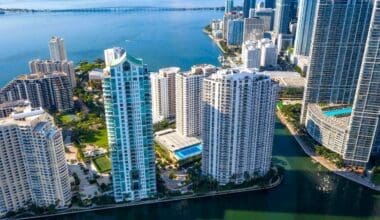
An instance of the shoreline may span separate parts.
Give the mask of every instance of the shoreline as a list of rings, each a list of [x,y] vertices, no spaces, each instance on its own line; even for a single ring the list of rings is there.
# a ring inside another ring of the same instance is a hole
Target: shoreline
[[[299,133],[285,118],[279,110],[278,111],[277,109],[276,114],[281,123],[286,126],[286,127],[297,142],[301,147],[305,154],[306,154],[313,160],[335,174],[340,176],[346,179],[351,181],[368,188],[377,192],[380,192],[380,186],[377,186],[371,182],[369,182],[365,179],[360,176],[360,175],[337,168],[333,163],[322,157],[315,154],[315,152],[299,137]]]
[[[256,185],[251,187],[236,189],[220,191],[212,191],[204,194],[200,193],[200,194],[185,195],[169,198],[164,198],[151,200],[147,200],[120,204],[100,205],[95,207],[71,210],[69,209],[64,210],[61,212],[53,214],[39,215],[34,216],[17,218],[18,219],[36,219],[54,217],[81,213],[106,210],[114,209],[131,207],[147,205],[152,205],[187,200],[197,199],[211,197],[236,194],[247,192],[251,192],[269,190],[273,189],[280,185],[283,181],[285,175],[279,175],[276,181],[268,185],[264,186],[258,186]]]

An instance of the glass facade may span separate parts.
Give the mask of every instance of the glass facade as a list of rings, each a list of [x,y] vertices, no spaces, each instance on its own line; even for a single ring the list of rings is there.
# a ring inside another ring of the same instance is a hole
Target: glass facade
[[[353,112],[350,123],[350,131],[346,149],[344,153],[344,159],[349,163],[355,165],[361,165],[364,163],[368,162],[371,152],[375,153],[379,153],[379,142],[380,137],[379,133],[380,101],[380,0],[376,0],[369,31],[362,65],[357,87],[353,109]]]
[[[124,50],[120,48],[113,48],[105,51],[106,61],[105,75],[103,81],[103,88],[105,109],[109,143],[111,150],[112,171],[114,196],[116,202],[140,200],[146,198],[150,198],[156,196],[155,158],[153,146],[153,133],[151,103],[151,95],[149,75],[146,65],[140,60],[126,54]]]
[[[355,93],[365,46],[373,5],[372,1],[364,0],[357,1],[343,0],[339,1],[319,0],[316,6],[316,15],[313,33],[313,37],[310,55],[310,66],[308,70],[306,88],[305,88],[301,120],[302,124],[304,124],[308,103],[322,103],[349,104],[353,103]]]

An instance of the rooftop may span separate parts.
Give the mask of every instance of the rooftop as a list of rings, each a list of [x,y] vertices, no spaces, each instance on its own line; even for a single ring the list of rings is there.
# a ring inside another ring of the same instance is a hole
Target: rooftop
[[[155,140],[166,147],[168,150],[173,152],[190,146],[198,144],[201,142],[198,138],[192,137],[187,137],[183,136],[178,133],[173,129],[169,129],[161,131],[155,133]]]

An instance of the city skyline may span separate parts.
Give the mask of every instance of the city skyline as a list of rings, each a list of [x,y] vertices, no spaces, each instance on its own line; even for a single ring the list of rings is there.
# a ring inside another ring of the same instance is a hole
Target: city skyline
[[[308,219],[312,218],[365,219],[379,216],[379,201],[375,193],[380,191],[380,36],[380,0],[315,0],[227,0],[212,4],[208,2],[195,4],[194,0],[175,8],[168,6],[174,0],[168,0],[156,7],[110,7],[100,8],[96,6],[85,8],[35,10],[0,8],[0,20],[45,17],[44,31],[36,37],[45,39],[45,53],[23,52],[27,45],[40,46],[32,35],[10,51],[11,31],[1,36],[9,55],[22,61],[29,70],[10,79],[0,90],[0,172],[4,178],[0,181],[0,218],[66,218],[68,213],[73,218],[109,219],[118,216],[134,219],[206,219],[241,218],[254,219],[260,216],[271,219],[284,218]],[[77,25],[83,25],[81,37],[72,38]],[[88,54],[101,52],[102,58],[80,55],[86,49]],[[55,26],[53,17],[59,20],[62,15],[70,19]],[[94,23],[105,36],[90,30]],[[5,65],[19,67],[10,59]],[[337,200],[340,206],[331,203]],[[18,50],[18,56],[11,55]],[[36,19],[35,30],[39,27]]]

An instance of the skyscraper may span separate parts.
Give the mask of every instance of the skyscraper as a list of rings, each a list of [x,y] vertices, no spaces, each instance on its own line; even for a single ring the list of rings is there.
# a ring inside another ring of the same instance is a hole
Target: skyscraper
[[[244,0],[243,7],[243,12],[244,18],[248,18],[249,16],[250,10],[251,8],[255,8],[256,6],[256,0]]]
[[[250,17],[257,17],[264,21],[264,31],[271,31],[273,30],[275,14],[275,10],[270,8],[260,8],[258,9],[251,9],[250,12]]]
[[[346,0],[337,1],[323,0],[319,0],[316,6],[316,15],[314,27],[312,44],[310,54],[310,65],[307,76],[307,81],[304,94],[301,118],[301,123],[304,124],[308,105],[310,103],[351,104],[353,102],[360,70],[365,45],[373,6],[373,2],[365,0],[352,1]]]
[[[67,56],[64,44],[64,42],[63,38],[55,36],[53,36],[50,40],[49,44],[50,56],[51,60],[56,61],[62,61],[67,60]]]
[[[242,53],[241,55],[243,64],[245,68],[249,68],[250,69],[254,68],[258,69],[260,68],[261,56],[261,50],[258,46],[258,42],[256,41],[247,41],[243,43],[242,48]]]
[[[191,71],[187,72],[180,73],[176,75],[176,129],[178,133],[184,136],[189,137],[195,137],[200,136],[201,132],[201,112],[202,108],[201,104],[202,100],[202,84],[204,77],[205,77],[216,71],[216,69],[214,66],[205,64],[206,65],[198,65],[192,67]]]
[[[276,3],[275,17],[274,26],[274,32],[277,34],[286,33],[284,34],[289,33],[289,26],[291,19],[291,2],[294,0],[277,0]]]
[[[313,33],[314,21],[316,9],[317,1],[304,0],[300,0],[299,3],[299,13],[297,26],[295,42],[294,49],[294,55],[309,56],[310,50],[312,37]]]
[[[137,59],[130,55],[122,48],[113,48],[104,50],[106,67],[104,70],[103,83],[104,103],[109,145],[111,153],[113,190],[114,196],[116,202],[141,200],[141,199],[154,197],[156,193],[155,158],[153,144],[153,134],[151,102],[151,93],[149,75],[146,64],[145,66],[141,59]]]
[[[244,20],[240,18],[236,19],[230,20],[228,22],[227,41],[227,45],[230,46],[239,46],[242,44],[243,40],[244,24]]]
[[[62,61],[42,60],[37,59],[29,61],[29,68],[32,74],[33,73],[44,73],[44,74],[56,72],[63,72],[68,74],[73,88],[76,87],[75,70],[73,61],[68,61],[66,60]]]
[[[202,173],[211,177],[218,181],[222,185],[231,182],[240,183],[245,180],[247,175],[256,177],[265,175],[270,169],[274,132],[275,116],[275,106],[277,97],[278,85],[271,80],[270,77],[257,74],[253,72],[245,70],[228,69],[219,71],[205,79],[203,84],[202,137],[203,142],[202,163]]]
[[[244,21],[243,40],[243,42],[250,40],[260,40],[263,38],[264,32],[264,20],[263,20],[258,17],[254,17],[250,18],[245,18]]]
[[[229,13],[232,12],[234,7],[233,0],[226,0],[225,9],[225,13]]]
[[[180,68],[176,67],[172,67],[168,68],[160,69],[158,73],[153,73],[150,75],[151,83],[152,99],[152,103],[153,123],[155,123],[167,119],[174,119],[175,117],[176,109],[175,105],[176,101],[175,94],[175,84],[176,74],[180,72]]]
[[[0,155],[0,173],[1,177],[0,192],[0,216],[10,211],[16,211],[32,203],[38,206],[45,207],[52,205],[59,207],[63,207],[69,205],[71,201],[71,191],[67,166],[64,153],[64,148],[61,130],[54,125],[53,118],[42,110],[42,108],[33,108],[24,106],[6,117],[0,119],[0,144],[2,153]]]
[[[70,79],[66,73],[60,72],[54,72],[46,74],[40,73],[22,75],[13,80],[0,90],[0,103],[19,100],[26,100],[30,101],[32,107],[42,107],[45,109],[52,111],[57,111],[61,112],[73,109],[72,90]]]
[[[367,163],[372,152],[379,153],[380,147],[380,65],[380,0],[376,0],[372,15],[364,54],[363,58],[353,106],[353,110],[349,126],[349,131],[346,149],[344,152],[343,159],[349,164],[363,166]]]

